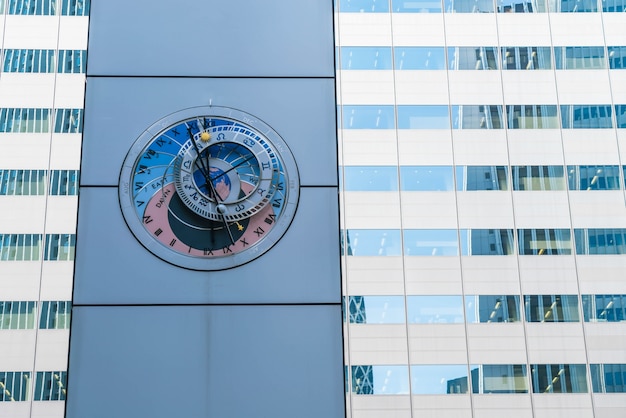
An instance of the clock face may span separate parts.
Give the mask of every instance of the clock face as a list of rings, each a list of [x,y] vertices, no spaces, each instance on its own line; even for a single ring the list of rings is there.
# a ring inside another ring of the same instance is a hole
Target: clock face
[[[286,144],[276,132],[263,122],[241,111],[229,108],[211,106],[186,109],[167,116],[146,130],[134,143],[127,156],[121,171],[119,193],[121,208],[126,222],[137,239],[149,250],[162,259],[178,266],[199,270],[218,270],[230,268],[249,262],[269,250],[285,233],[295,214],[299,193],[299,179],[295,161]]]

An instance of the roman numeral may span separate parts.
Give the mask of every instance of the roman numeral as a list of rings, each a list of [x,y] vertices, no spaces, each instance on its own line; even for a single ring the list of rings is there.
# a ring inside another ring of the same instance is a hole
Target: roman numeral
[[[244,247],[249,245],[249,243],[244,239],[246,238],[240,240],[240,241],[243,245]]]
[[[146,225],[147,224],[153,221],[154,220],[150,217],[152,216],[143,216],[143,221]]]
[[[170,131],[176,136],[180,135],[179,134],[179,133],[175,128]]]
[[[155,143],[160,147],[161,147],[167,142],[161,138],[157,138],[159,139],[156,139]]]
[[[257,227],[256,230],[253,231],[256,235],[260,237],[265,231],[260,227]]]
[[[144,205],[146,203],[143,201],[136,201],[138,207],[140,207]]]
[[[270,225],[275,222],[276,218],[276,215],[274,214],[270,214],[269,216],[264,219],[264,222],[269,225]]]
[[[143,158],[151,160],[153,158],[151,157],[156,155],[156,151],[150,149],[145,153]]]
[[[224,254],[228,253],[232,253],[233,252],[231,248],[229,247],[231,246],[227,246],[222,249]]]
[[[282,206],[282,199],[278,198],[273,200],[272,206],[278,208]]]
[[[172,239],[170,243],[169,244],[170,246],[174,246],[177,241],[176,239]]]
[[[137,191],[141,189],[145,183],[137,181],[139,182],[135,182],[135,191]]]
[[[150,173],[150,169],[145,165],[139,165],[139,171],[138,169],[137,174],[141,174]]]
[[[214,255],[212,250],[208,248],[204,248],[203,252],[205,256],[206,255]]]
[[[270,168],[270,166],[269,162],[262,162],[261,165],[262,165],[262,169],[265,170]]]
[[[154,234],[158,237],[162,232],[163,232],[161,228],[160,228],[156,230]]]
[[[276,187],[277,190],[279,191],[283,191],[284,189],[284,184],[283,182],[279,182],[277,186]]]

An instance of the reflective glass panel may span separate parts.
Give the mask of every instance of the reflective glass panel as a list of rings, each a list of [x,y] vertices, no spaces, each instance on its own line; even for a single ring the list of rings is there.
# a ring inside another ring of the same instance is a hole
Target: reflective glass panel
[[[601,128],[612,128],[612,110],[610,105],[560,105],[561,113],[562,127],[565,129],[588,129],[592,128],[596,129]]]
[[[40,259],[41,244],[42,238],[42,234],[0,234],[0,261],[35,261]]]
[[[344,13],[355,12],[360,13],[358,12],[367,13],[367,12],[380,13],[389,12],[389,0],[339,0],[339,11]]]
[[[605,49],[601,46],[592,46],[566,47],[554,47],[556,69],[601,69],[606,68]]]
[[[505,166],[456,166],[456,189],[460,191],[504,190],[508,190],[508,183],[507,176],[508,168]]]
[[[446,70],[446,48],[442,47],[394,47],[394,70]],[[453,54],[453,50],[448,48],[449,54]]]
[[[556,105],[506,105],[507,117],[507,125],[509,129],[554,129],[559,128],[560,124],[558,118]]]
[[[8,372],[0,371],[0,402],[13,402],[28,401],[31,383],[31,374],[28,372]]]
[[[513,229],[461,229],[461,243],[462,255],[476,256],[485,255],[510,255],[515,253],[514,248]]]
[[[602,10],[605,12],[617,12],[622,13],[626,11],[626,0],[602,0]]]
[[[0,133],[48,133],[50,130],[50,119],[51,113],[50,109],[32,108],[2,108],[0,111]]]
[[[400,105],[397,110],[398,114],[398,129],[450,129],[450,124],[449,109],[447,105]]]
[[[502,57],[502,68],[508,70],[527,70],[548,69],[552,69],[551,51],[551,47],[504,47],[501,49]]]
[[[341,47],[341,68],[344,70],[387,70],[392,69],[391,47]]]
[[[617,128],[626,128],[626,105],[616,105],[615,108],[615,112],[617,124]]]
[[[39,329],[69,329],[72,305],[72,301],[45,301],[40,303],[40,316]]]
[[[452,108],[452,125],[453,129],[500,129],[504,128],[504,120],[503,109],[501,105],[454,105]]]
[[[555,190],[565,190],[565,185],[564,170],[563,166],[512,166],[513,190],[520,191],[532,191]]]
[[[392,0],[392,7],[394,12],[415,13],[425,13],[442,12],[442,5],[440,0]]]
[[[79,170],[51,170],[50,175],[50,182],[49,195],[78,195]]]
[[[63,0],[62,9],[62,15],[73,16],[88,16],[90,8],[90,0]]]
[[[465,297],[465,312],[468,323],[498,323],[519,322],[521,317],[520,314],[520,297],[517,295],[470,295]]]
[[[590,371],[592,382],[593,393],[626,393],[626,364],[590,364]]]
[[[13,15],[55,15],[57,8],[57,0],[9,0],[8,5],[8,14]]]
[[[28,73],[50,73],[55,71],[54,65],[55,51],[53,50],[25,49],[5,49],[4,52],[3,72]]]
[[[62,401],[66,400],[67,376],[67,371],[50,371],[48,372],[37,372],[36,376],[36,380],[34,398],[35,401]]]
[[[569,190],[620,190],[619,166],[615,165],[592,165],[590,166],[567,166]]]
[[[398,170],[396,166],[345,166],[343,169],[343,186],[345,191],[394,191],[398,190]]]
[[[342,110],[343,120],[342,125],[343,129],[395,129],[395,123],[394,106],[390,105],[344,105]]]
[[[348,299],[349,304],[348,308],[349,312],[350,323],[369,324],[400,324],[405,323],[404,296],[349,296]]]
[[[37,302],[33,301],[0,301],[0,330],[11,329],[35,329],[36,308]]]
[[[454,57],[449,56],[449,70],[494,70],[498,69],[498,48],[494,47],[454,47]]]
[[[524,295],[525,311],[525,317],[527,322],[578,322],[580,318],[578,307],[578,297],[575,295]]]
[[[44,170],[0,170],[0,195],[42,195],[45,193],[46,177],[47,172]]]
[[[400,230],[361,229],[349,229],[346,234],[345,254],[351,256],[401,256],[401,237]]]
[[[359,365],[357,366],[351,366],[352,393],[359,395],[388,395],[409,394],[408,365]]]
[[[413,394],[431,395],[444,394],[463,394],[469,392],[468,379],[468,370],[467,365],[411,365],[411,390]]]
[[[577,13],[588,12],[598,12],[597,0],[560,0],[555,2],[550,3],[550,11],[555,12],[573,12]]]
[[[501,365],[473,365],[470,367],[471,371],[472,385],[472,393],[497,394],[528,393],[528,385],[526,365],[515,365],[503,364]]]
[[[608,46],[609,68],[611,69],[626,69],[626,46]]]
[[[49,261],[70,261],[74,260],[76,238],[75,234],[46,234],[45,239],[44,260]]]
[[[518,229],[518,243],[520,255],[568,255],[572,253],[571,233],[569,229]]]
[[[452,166],[400,166],[401,190],[406,191],[454,191],[453,170]]]
[[[622,228],[591,228],[587,229],[575,229],[576,253],[581,255],[622,254],[626,254],[626,229]]]
[[[409,295],[407,298],[407,311],[408,322],[412,324],[442,324],[463,323],[463,300],[461,295],[417,295],[413,296]]]
[[[459,255],[457,229],[407,229],[402,232],[404,232],[404,254],[407,256],[454,256]]]
[[[56,109],[55,114],[55,124],[54,133],[82,133],[83,125],[83,109]]]
[[[584,393],[588,392],[586,376],[586,365],[582,364],[531,364],[531,376],[533,393]]]
[[[582,301],[583,317],[585,322],[621,322],[626,320],[626,295],[621,295],[582,295]]]
[[[497,8],[499,13],[530,13],[547,12],[547,8],[545,0],[497,0]]]

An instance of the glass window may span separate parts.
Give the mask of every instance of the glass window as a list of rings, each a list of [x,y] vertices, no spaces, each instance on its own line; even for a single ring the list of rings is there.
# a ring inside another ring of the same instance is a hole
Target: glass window
[[[575,229],[576,253],[581,255],[626,254],[626,229],[622,228],[590,228],[588,229]]]
[[[49,372],[37,372],[34,399],[36,401],[62,401],[66,400],[67,376],[67,372],[63,371],[51,371]]]
[[[56,15],[56,8],[57,0],[9,0],[8,7],[8,14],[13,15]]]
[[[54,50],[24,49],[5,49],[4,52],[3,72],[28,73],[50,73],[54,72]]]
[[[82,133],[83,127],[83,109],[56,109],[55,114],[55,126],[54,133]]]
[[[49,261],[69,261],[74,260],[75,248],[75,234],[46,234],[46,240],[44,252],[44,260]]]
[[[24,108],[2,108],[0,111],[0,133],[48,133],[50,130],[50,109]]]
[[[50,190],[49,195],[78,195],[79,170],[52,170],[51,173]]]
[[[458,240],[457,229],[408,229],[403,231],[404,235],[404,254],[407,256],[455,256],[459,255]]]
[[[395,129],[395,123],[394,106],[390,105],[344,105],[342,111],[343,118],[342,125],[343,129]]]
[[[401,191],[450,191],[454,190],[453,169],[451,166],[400,166]]]
[[[520,191],[532,191],[555,190],[565,190],[565,185],[564,170],[563,166],[512,166],[513,190]]]
[[[367,324],[401,324],[405,323],[404,296],[348,296],[349,307],[348,305],[350,323]]]
[[[508,179],[507,181],[508,169],[506,166],[456,166],[456,189],[460,191],[476,191],[499,190],[508,190]]]
[[[518,295],[469,295],[465,297],[465,311],[468,323],[500,323],[519,322],[521,317],[520,314],[520,299]]]
[[[388,395],[409,394],[408,366],[404,365],[358,365],[356,366],[351,366],[351,371],[352,393],[359,395]]]
[[[560,0],[551,4],[551,10],[549,11],[556,12],[598,12],[597,0]]]
[[[447,394],[461,394],[468,393],[468,370],[467,365],[411,365],[411,390],[413,394],[424,394],[428,395]]]
[[[500,129],[504,128],[504,120],[503,109],[501,105],[452,105],[452,119],[453,129]]]
[[[0,301],[0,330],[9,329],[35,329],[36,302],[32,301]]]
[[[602,10],[605,12],[617,12],[621,13],[626,11],[626,0],[602,0]]]
[[[473,365],[470,367],[471,371],[472,385],[472,393],[491,394],[501,394],[528,393],[528,389],[527,370],[526,365],[506,365]]]
[[[507,125],[509,129],[555,129],[560,127],[557,111],[557,105],[506,105],[507,117]]]
[[[392,6],[394,12],[417,13],[436,13],[442,11],[442,5],[440,0],[392,0]]]
[[[339,0],[339,11],[344,13],[355,12],[373,12],[382,13],[389,12],[389,0]]]
[[[408,322],[412,324],[442,324],[463,323],[463,300],[461,295],[416,295],[414,296],[407,296],[407,302]]]
[[[619,166],[615,165],[601,165],[579,166],[571,166],[567,166],[569,190],[620,190]]]
[[[561,113],[562,127],[565,129],[612,128],[612,110],[610,105],[561,105]]]
[[[588,392],[586,376],[586,366],[583,364],[531,364],[531,376],[533,393],[584,393]]]
[[[344,70],[388,70],[392,69],[391,47],[341,47],[341,68]]]
[[[494,70],[498,69],[498,52],[496,47],[454,47],[454,56],[449,56],[449,70]]]
[[[59,50],[58,66],[57,71],[60,73],[86,73],[86,60],[87,50]]]
[[[580,319],[578,307],[578,297],[575,295],[524,295],[525,309],[525,318],[527,322],[578,322]]]
[[[43,195],[45,191],[46,170],[0,170],[0,195]]]
[[[90,8],[90,0],[63,0],[62,9],[62,15],[73,16],[88,16]]]
[[[593,393],[626,393],[626,364],[590,364],[590,371],[592,382]]]
[[[349,191],[394,191],[398,190],[398,170],[396,166],[345,166],[343,169],[344,178],[343,183],[344,190]]]
[[[398,112],[398,129],[450,129],[450,124],[449,109],[447,105],[400,105],[397,110]]]
[[[72,303],[71,301],[45,301],[41,303],[41,307],[39,327],[41,329],[69,329],[71,313]]]
[[[551,60],[551,47],[525,47],[502,47],[501,51],[502,55],[502,68],[508,70],[527,70],[548,69],[552,69]]]
[[[519,0],[497,0],[497,8],[499,13],[530,13],[547,12],[546,2],[543,0],[533,0],[529,1]]]
[[[23,261],[40,260],[40,255],[42,234],[0,234],[0,261]]]
[[[6,402],[27,401],[31,383],[30,372],[4,372],[0,371],[0,402]]]
[[[400,230],[378,229],[351,229],[347,230],[346,239],[347,241],[345,254],[351,256],[401,256],[401,237]]]
[[[609,68],[611,69],[626,69],[626,46],[608,46]]]
[[[462,255],[476,256],[485,255],[510,255],[515,253],[513,231],[512,229],[463,229],[461,232],[461,241]]]
[[[615,111],[617,124],[617,128],[626,128],[626,105],[616,105],[615,107]]]
[[[621,322],[626,320],[626,295],[582,295],[582,301],[583,317],[585,322]]]
[[[394,47],[394,70],[446,70],[446,48],[442,47]],[[453,48],[448,48],[448,54],[453,55]]]
[[[583,46],[579,47],[555,47],[554,50],[555,55],[556,69],[601,69],[606,68],[606,64],[604,47],[600,46]]]
[[[569,229],[518,229],[518,242],[520,255],[568,255],[572,253],[571,233]]]

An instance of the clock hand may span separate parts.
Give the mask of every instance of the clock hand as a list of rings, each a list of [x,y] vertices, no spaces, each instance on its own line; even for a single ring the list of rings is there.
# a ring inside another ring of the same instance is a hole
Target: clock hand
[[[255,157],[255,155],[252,155],[247,158],[243,160],[243,161],[232,167],[226,171],[220,174],[211,180],[216,180],[221,177],[240,166],[244,164]]]
[[[196,163],[197,166],[199,160],[200,162],[200,166],[198,167],[205,178],[206,179],[210,179],[209,172],[210,167],[205,166],[200,154],[200,151],[195,140],[191,131],[191,128],[188,127],[187,129],[189,137],[196,151],[197,154]]]
[[[217,205],[217,212],[221,215],[222,219],[222,220],[227,231],[232,244],[235,244],[235,241],[226,218],[225,213],[226,209],[225,205],[224,205],[220,203],[220,204]]]

